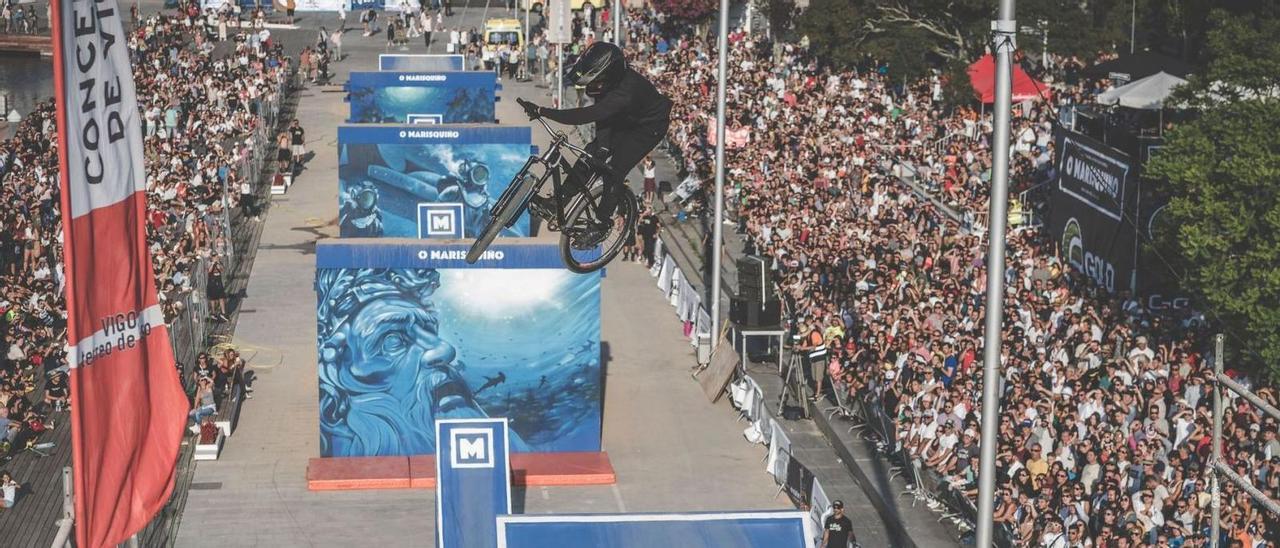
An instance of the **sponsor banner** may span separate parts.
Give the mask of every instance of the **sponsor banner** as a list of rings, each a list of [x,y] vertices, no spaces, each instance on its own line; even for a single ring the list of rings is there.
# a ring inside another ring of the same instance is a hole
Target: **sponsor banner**
[[[507,419],[441,419],[436,422],[436,438],[439,442],[435,456],[437,481],[436,498],[437,548],[460,548],[496,546],[496,516],[512,513],[510,490],[509,435]]]
[[[379,71],[429,72],[450,71],[465,71],[465,57],[460,54],[379,54]]]
[[[1059,169],[1058,190],[1095,209],[1100,213],[1117,221],[1121,220],[1125,209],[1130,167],[1128,158],[1118,151],[1078,134],[1068,134],[1063,136],[1059,159]]]
[[[494,123],[497,82],[496,72],[488,71],[405,72],[384,70],[375,72],[352,72],[346,86],[350,108],[349,123],[408,123],[409,115],[438,115],[442,123]]]
[[[1139,204],[1140,183],[1128,156],[1101,143],[1077,133],[1064,131],[1059,137],[1058,178],[1050,197],[1049,228],[1059,245],[1061,254],[1071,266],[1110,292],[1132,289],[1135,279],[1137,235],[1134,224]]]
[[[145,229],[146,205],[143,145],[137,100],[121,12],[115,0],[54,0],[50,7],[53,14],[53,39],[66,279],[68,361],[70,365],[71,435],[76,515],[76,544],[80,546],[115,546],[143,528],[166,502],[173,486],[175,464],[189,405],[175,372],[171,344],[159,307]]]
[[[564,267],[557,245],[552,243],[504,243],[512,240],[499,240],[488,249],[475,264],[469,264],[464,260],[471,243],[451,243],[419,242],[411,240],[321,240],[316,247],[316,265],[318,269],[341,268],[444,268],[455,269],[478,268],[523,269],[555,269]]]
[[[360,237],[448,238],[477,237],[488,223],[492,206],[529,159],[532,135],[530,127],[431,125],[404,125],[400,126],[344,126],[339,128],[339,235],[345,238]],[[529,236],[530,216],[526,211],[502,235],[510,237]]]
[[[467,245],[422,245],[409,241],[362,240],[318,244],[316,278],[320,453],[323,457],[420,455],[435,453],[439,441],[433,426],[437,419],[507,418],[510,423],[510,446],[513,451],[556,452],[600,451],[602,388],[600,353],[600,274],[576,275],[559,265],[558,247],[552,244],[500,244],[491,249],[489,259],[467,266],[464,260]],[[411,256],[413,266],[400,266]]]
[[[445,127],[425,128],[408,125],[353,125],[338,127],[339,146],[345,144],[524,144],[529,147],[532,140],[532,128],[528,126],[498,126],[452,125]]]
[[[1138,291],[1143,307],[1151,313],[1178,318],[1188,318],[1195,313],[1192,295],[1181,286],[1180,279],[1186,278],[1186,273],[1176,271],[1169,258],[1176,256],[1179,250],[1159,248],[1160,243],[1170,241],[1164,237],[1176,228],[1167,214],[1168,197],[1157,194],[1143,196],[1140,227],[1141,234],[1139,264],[1143,265],[1138,277]]]

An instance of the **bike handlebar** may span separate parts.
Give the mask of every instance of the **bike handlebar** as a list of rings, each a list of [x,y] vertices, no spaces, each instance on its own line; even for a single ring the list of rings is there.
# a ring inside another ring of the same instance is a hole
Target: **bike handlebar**
[[[544,117],[540,116],[536,118],[553,139],[553,142],[557,142],[578,154],[594,159],[594,156],[583,148],[575,145],[568,140],[568,136],[564,133],[555,129],[548,123]],[[522,98],[517,102],[526,102]]]

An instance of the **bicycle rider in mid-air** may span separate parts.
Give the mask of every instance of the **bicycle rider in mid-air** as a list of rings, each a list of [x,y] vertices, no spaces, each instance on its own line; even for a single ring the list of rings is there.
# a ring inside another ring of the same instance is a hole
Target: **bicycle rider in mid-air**
[[[626,175],[662,141],[668,129],[672,102],[646,78],[628,66],[622,50],[612,43],[595,42],[586,49],[564,77],[568,84],[583,88],[595,103],[585,107],[568,109],[544,108],[523,99],[517,100],[531,120],[543,117],[562,124],[573,125],[595,124],[596,138],[585,147],[593,156],[605,156],[608,169],[605,179],[605,189],[596,214],[602,223],[612,224],[612,219]],[[587,166],[576,166],[562,191],[564,200],[583,190],[584,181],[578,179]],[[530,205],[540,215],[550,218],[555,207],[548,197],[535,196]]]

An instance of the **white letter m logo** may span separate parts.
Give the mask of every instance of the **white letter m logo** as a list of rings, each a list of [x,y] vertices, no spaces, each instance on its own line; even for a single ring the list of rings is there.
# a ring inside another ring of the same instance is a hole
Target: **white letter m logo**
[[[493,444],[493,433],[492,429],[476,428],[456,428],[450,431],[450,454],[452,468],[494,468],[494,460],[492,452]]]

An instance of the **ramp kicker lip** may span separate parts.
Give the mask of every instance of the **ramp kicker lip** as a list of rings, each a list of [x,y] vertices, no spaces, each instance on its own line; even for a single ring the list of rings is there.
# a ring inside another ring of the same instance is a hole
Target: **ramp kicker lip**
[[[307,471],[308,489],[312,491],[387,489],[434,489],[436,485],[435,458],[430,454],[408,457],[335,457],[310,459]],[[530,486],[558,486],[611,485],[616,483],[616,475],[607,453],[603,452],[515,453],[511,455],[512,479],[513,485]]]

